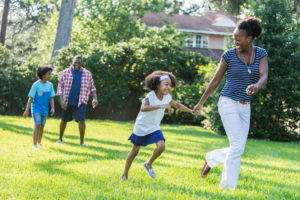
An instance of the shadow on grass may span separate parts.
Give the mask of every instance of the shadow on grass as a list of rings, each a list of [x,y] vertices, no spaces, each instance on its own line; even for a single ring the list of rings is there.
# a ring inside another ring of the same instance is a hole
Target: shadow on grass
[[[89,138],[85,138],[86,141],[95,142],[101,144],[114,145],[112,146],[120,147],[120,146],[128,148],[128,151],[111,150],[111,149],[98,146],[89,145],[85,148],[92,150],[96,152],[99,151],[107,154],[108,156],[104,159],[118,159],[122,158],[125,160],[129,152],[132,145],[130,143],[128,144],[119,143],[119,142],[101,140],[93,138]],[[30,128],[23,126],[7,123],[0,120],[0,126],[2,129],[10,131],[19,134],[27,135],[28,136],[32,136],[32,128]],[[163,155],[172,154],[177,156],[188,157],[195,159],[202,159],[202,156],[195,154],[183,153],[180,149],[176,149],[172,148],[168,149],[168,145]],[[50,131],[45,131],[46,135],[44,133],[43,138],[56,143],[56,139],[48,136],[58,136],[58,134]],[[223,142],[220,144],[209,144],[207,145],[211,150],[219,148],[223,148],[227,146]],[[204,133],[205,137],[211,136],[211,138],[219,140],[219,139],[224,140],[226,137],[214,135],[208,132]],[[297,158],[287,158],[283,156],[279,155],[275,155],[275,156],[270,153],[264,152],[263,154],[267,153],[267,154],[275,159],[281,158],[290,160],[294,160]],[[78,144],[68,142],[64,142],[64,144],[81,148]],[[199,134],[193,129],[187,129],[187,132],[195,132],[190,135],[202,135],[204,134]],[[71,139],[79,139],[79,137],[71,135],[65,135],[66,138]],[[152,154],[142,152],[143,147],[138,155],[150,156]],[[182,134],[183,130],[177,130],[172,128],[168,131],[176,132]],[[97,158],[98,154],[92,154],[86,153],[86,156],[89,156]],[[205,142],[200,142],[202,143],[198,147],[205,146]],[[257,164],[259,168],[264,168],[265,165],[259,165]],[[289,170],[289,169],[278,167],[278,169]],[[199,144],[199,141],[195,141],[191,140],[191,142],[195,142],[195,143]],[[254,155],[247,155],[247,157],[252,156],[256,157]],[[291,153],[287,152],[281,151],[285,153]],[[298,170],[293,172],[299,172]],[[126,124],[131,124],[129,123],[123,123]],[[182,141],[180,140],[175,143]],[[75,154],[77,152],[72,152]],[[188,148],[185,150],[189,150]],[[166,127],[163,128],[167,129]],[[246,149],[247,151],[247,146]]]
[[[33,130],[33,128],[29,128],[24,126],[21,126],[0,121],[0,125],[1,129],[9,131],[14,133],[26,135],[32,136]]]
[[[272,166],[266,165],[268,164],[263,164],[251,163],[246,161],[242,161],[242,164],[245,165],[249,166],[249,167],[265,169],[269,170],[274,171],[274,173],[277,171],[287,172],[289,173],[293,173],[300,174],[300,170],[293,169],[282,167]]]
[[[282,182],[277,182],[275,176],[274,178],[275,174],[272,176],[266,176],[265,175],[266,179],[259,178],[251,176],[245,175],[241,173],[239,178],[239,182],[238,187],[242,189],[244,187],[245,190],[259,191],[266,194],[266,195],[265,197],[261,197],[262,199],[295,199],[295,194],[300,190],[299,183],[297,187],[297,185],[289,184]],[[246,185],[242,185],[241,181],[246,182]],[[266,187],[268,188],[268,192],[266,193],[265,192]],[[282,180],[281,177],[277,177],[278,180]],[[258,167],[259,169],[259,166],[255,166],[253,167]],[[271,198],[270,193],[273,197]]]
[[[32,136],[32,129],[27,127],[22,126],[13,124],[9,124],[4,122],[0,122],[0,125],[2,129],[10,131],[19,134],[27,135],[28,136]],[[111,141],[106,141],[93,138],[90,138],[86,137],[85,140],[86,141],[94,142],[102,144],[113,145],[118,147],[122,146],[127,148],[131,148],[133,146],[129,143],[130,144],[125,144],[117,142]],[[119,153],[118,150],[110,150],[106,148],[99,146],[88,145],[88,146],[84,148],[90,149],[96,151],[100,151],[106,153],[110,153],[114,152],[114,154],[118,154],[122,155],[120,151]],[[170,149],[169,151],[167,148],[167,153],[173,154],[179,156],[187,156],[192,158],[196,158],[195,154],[182,153],[180,150],[176,151]],[[57,139],[53,138],[54,137],[49,137],[49,135],[54,136],[58,136],[58,134],[53,132],[48,131],[45,131],[42,139],[46,139],[55,143]],[[81,148],[78,144],[73,143],[64,141],[63,145],[64,144]],[[68,135],[64,135],[65,138],[72,139],[78,139],[79,141],[79,136]],[[126,151],[128,155],[129,151]],[[138,153],[141,155],[142,153],[143,152]],[[141,150],[144,149],[142,146]],[[127,155],[124,157],[122,158],[126,158]],[[151,155],[147,154],[145,154],[149,156]]]
[[[185,125],[178,126],[181,128],[170,127],[170,125],[165,125],[161,127],[161,130],[164,132],[169,132],[173,134],[185,136],[185,135],[189,136],[193,136],[201,138],[223,138],[224,136],[213,134],[212,132],[204,130],[203,129],[199,127],[200,128],[193,128],[189,126],[183,126]]]
[[[71,156],[76,156],[81,157],[67,160],[53,160],[37,163],[35,163],[35,166],[44,171],[50,174],[61,174],[70,177],[75,180],[92,186],[100,180],[100,175],[96,176],[83,173],[74,172],[70,170],[60,168],[60,166],[64,164],[81,163],[97,160],[107,160],[124,159],[124,164],[127,155],[129,151],[114,150],[98,146],[89,145],[88,147],[83,147],[93,151],[92,153],[69,151],[57,148],[51,148],[59,153]],[[171,183],[167,183],[162,185],[153,183],[153,187],[159,191],[175,191],[181,193],[192,195],[196,197],[205,197],[206,195],[212,198],[240,198],[240,196],[221,192],[217,193],[213,193],[201,190],[200,182],[199,184],[199,188],[193,189],[191,187],[184,185],[180,186]],[[240,177],[243,178],[247,178],[255,183],[262,185],[266,183],[273,187],[270,190],[273,198],[282,196],[281,191],[283,184],[267,180],[267,181],[254,178],[255,177]],[[0,121],[0,127],[5,130],[11,131],[11,132],[28,136],[32,136],[32,128],[28,128],[23,126],[6,123]],[[243,163],[259,170],[261,168],[271,170],[284,170],[291,173],[299,173],[299,170],[290,169],[286,168],[269,166],[267,165],[255,164],[243,161]],[[124,144],[112,141],[105,141],[92,138],[86,138],[87,141],[101,143],[119,147],[120,146],[130,148],[131,144]],[[178,151],[167,149],[164,154],[172,154],[185,157],[187,156],[196,159],[197,155],[180,152],[180,148]],[[148,184],[145,180],[132,181],[138,188],[142,182],[143,186]],[[157,165],[167,167],[175,167],[177,166],[164,163],[157,162]],[[245,190],[258,190],[254,186],[246,186]],[[67,142],[63,144],[74,146],[81,148],[78,144]],[[58,136],[57,133],[47,131],[45,132],[51,136]],[[45,138],[54,142],[57,140],[44,134]],[[134,162],[144,162],[138,155]],[[74,139],[79,139],[79,137],[66,135],[67,138]],[[139,155],[145,156],[149,156],[150,153],[140,152]],[[299,192],[299,187],[295,186],[291,188]],[[289,196],[293,196],[289,191],[285,191]],[[107,154],[104,156],[96,153],[99,152]],[[180,167],[184,169],[190,170],[190,167]],[[173,133],[174,129],[169,131]],[[276,155],[275,159],[280,156]],[[201,145],[205,145],[204,141]],[[106,186],[104,182],[102,186]]]

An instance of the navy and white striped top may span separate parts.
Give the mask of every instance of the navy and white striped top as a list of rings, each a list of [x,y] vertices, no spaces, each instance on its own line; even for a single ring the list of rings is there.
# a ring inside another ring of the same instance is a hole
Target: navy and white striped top
[[[220,95],[225,96],[234,100],[238,101],[251,102],[253,96],[246,94],[246,89],[249,85],[254,84],[259,80],[259,64],[261,59],[267,56],[267,53],[265,49],[259,47],[255,47],[255,56],[254,63],[250,65],[251,74],[248,73],[248,65],[240,60],[236,53],[236,48],[230,49],[223,53],[222,57],[227,64],[226,77],[226,83],[220,94]]]

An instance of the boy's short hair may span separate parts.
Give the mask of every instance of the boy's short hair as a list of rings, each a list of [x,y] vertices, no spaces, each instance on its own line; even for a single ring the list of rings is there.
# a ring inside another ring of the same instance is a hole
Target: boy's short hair
[[[159,85],[161,81],[160,82],[160,77],[164,75],[168,75],[170,77],[171,83],[171,87],[174,88],[176,87],[177,83],[176,77],[170,72],[166,71],[154,71],[146,77],[145,82],[146,90],[150,91],[152,90],[156,90],[158,85]]]
[[[49,71],[53,71],[53,68],[49,65],[45,64],[41,66],[40,66],[37,71],[37,77],[38,75],[39,79],[42,79],[43,78],[43,74],[44,75]]]

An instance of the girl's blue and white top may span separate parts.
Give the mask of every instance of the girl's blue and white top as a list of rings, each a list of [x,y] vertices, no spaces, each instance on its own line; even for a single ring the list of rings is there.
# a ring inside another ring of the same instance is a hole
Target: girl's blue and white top
[[[137,117],[134,128],[133,133],[138,136],[145,136],[160,129],[160,125],[161,121],[162,120],[164,115],[165,109],[156,109],[156,110],[145,112],[140,111]],[[166,104],[169,104],[172,99],[172,98],[170,94],[164,95],[162,100],[159,100],[156,95],[154,91],[152,91],[147,94],[147,96],[143,99],[143,103],[147,97],[148,98],[150,106],[154,106]]]
[[[223,53],[222,57],[227,64],[226,79],[226,83],[220,94],[220,95],[225,96],[234,100],[238,101],[251,102],[252,98],[252,95],[248,95],[246,92],[247,87],[252,84],[255,84],[259,79],[259,64],[261,59],[267,56],[267,53],[265,49],[259,47],[255,47],[255,56],[254,63],[249,66],[240,60],[236,53],[236,48],[230,49]],[[248,72],[248,67],[251,71],[251,73]]]

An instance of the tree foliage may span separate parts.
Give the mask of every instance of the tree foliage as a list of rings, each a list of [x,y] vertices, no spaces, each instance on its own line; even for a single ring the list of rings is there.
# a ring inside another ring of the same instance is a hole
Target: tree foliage
[[[268,53],[269,73],[269,79],[267,85],[259,91],[259,94],[254,96],[252,108],[251,135],[261,138],[268,138],[274,140],[289,140],[300,136],[299,130],[300,114],[299,106],[300,104],[300,31],[296,24],[296,16],[293,14],[291,6],[286,5],[285,1],[279,0],[266,0],[264,5],[258,6],[254,4],[250,4],[250,14],[260,18],[263,30],[262,35],[255,42],[256,45],[266,48]]]
[[[99,106],[96,118],[134,119],[139,109],[140,105],[140,101],[145,92],[144,87],[144,78],[154,70],[164,70],[173,72],[184,86],[196,84],[196,80],[201,79],[198,72],[200,67],[208,63],[208,61],[198,54],[191,52],[187,53],[182,45],[181,34],[173,28],[169,27],[162,30],[149,30],[144,38],[135,37],[126,42],[122,42],[112,45],[96,45],[88,51],[86,51],[76,44],[62,50],[57,57],[57,69],[60,71],[71,64],[72,56],[76,54],[82,54],[84,58],[84,65],[92,72],[96,87],[98,91]],[[174,98],[184,102],[186,90],[183,86],[173,92]],[[195,105],[197,100],[194,98],[191,103],[185,102],[191,107]],[[174,116],[180,114],[173,112]],[[202,123],[199,119],[198,124]],[[194,94],[186,94],[192,96]],[[195,92],[196,90],[188,92]]]
[[[34,44],[36,44],[38,39],[40,36],[37,32],[41,26],[47,23],[47,20],[51,14],[57,7],[57,0],[11,0],[10,7],[6,38],[6,46],[11,52],[14,57],[21,62],[27,59],[36,49]],[[4,1],[0,1],[1,4]]]

